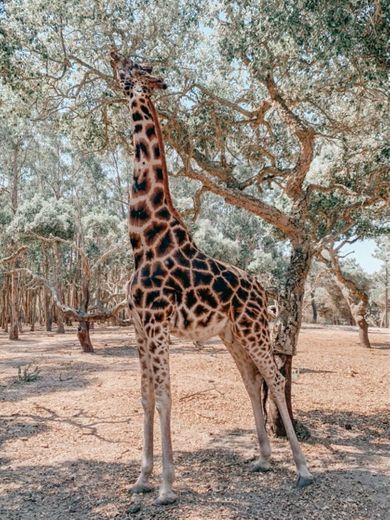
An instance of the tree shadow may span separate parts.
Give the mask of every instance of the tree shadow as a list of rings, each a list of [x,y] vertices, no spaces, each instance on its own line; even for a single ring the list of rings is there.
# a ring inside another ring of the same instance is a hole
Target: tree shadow
[[[0,388],[0,401],[19,401],[34,396],[39,396],[55,392],[72,391],[80,389],[95,383],[94,374],[110,369],[118,370],[118,368],[101,364],[80,361],[76,362],[71,360],[67,361],[62,358],[54,363],[54,359],[45,360],[45,365],[40,365],[41,360],[33,357],[31,363],[25,358],[23,362],[17,361],[6,362],[15,367],[15,371],[14,375],[3,379]],[[39,369],[36,380],[30,382],[19,380],[18,367],[25,367],[31,364],[31,371],[36,365]],[[125,366],[121,367],[120,370],[138,370],[138,365],[130,363]]]
[[[299,420],[308,425],[313,436],[307,441],[311,444],[321,444],[327,447],[336,446],[351,447],[355,450],[351,452],[345,450],[344,456],[346,460],[358,460],[359,457],[388,455],[390,451],[390,419],[384,410],[383,413],[365,414],[358,414],[350,411],[340,412],[317,410],[313,410],[309,412],[299,412]]]
[[[311,373],[323,374],[326,373],[335,373],[335,371],[329,370],[319,370],[307,368],[299,367],[297,367],[298,370],[300,374]]]
[[[31,437],[44,432],[48,430],[47,426],[37,418],[30,416],[20,416],[17,412],[10,415],[1,415],[0,432],[0,446],[10,440],[13,441],[16,439],[27,440]],[[1,462],[0,466],[4,465],[6,462]]]
[[[176,453],[176,461],[178,503],[164,507],[153,505],[158,491],[145,495],[131,497],[130,486],[138,475],[139,461],[110,463],[99,460],[78,459],[57,464],[4,467],[0,470],[0,478],[7,491],[0,492],[0,513],[2,520],[22,520],[38,518],[42,520],[101,520],[106,519],[127,520],[131,518],[142,519],[177,520],[185,518],[211,518],[248,519],[253,520],[319,518],[326,520],[335,519],[334,511],[343,511],[342,518],[374,518],[385,519],[387,514],[386,505],[387,491],[390,481],[389,476],[364,469],[334,470],[316,474],[313,485],[302,490],[293,489],[294,471],[277,464],[272,472],[266,474],[250,473],[244,459],[230,449],[229,434],[221,436],[228,442],[228,446]],[[360,515],[363,502],[366,516]]]
[[[266,474],[250,473],[247,454],[256,451],[255,430],[236,428],[212,435],[207,448],[175,452],[175,461],[179,499],[177,503],[163,508],[153,504],[157,491],[147,495],[132,497],[129,488],[138,475],[139,459],[126,462],[126,449],[121,460],[114,463],[91,459],[76,459],[55,464],[11,465],[9,460],[4,460],[0,470],[0,517],[4,520],[22,520],[38,518],[42,520],[101,520],[109,518],[120,520],[132,518],[142,519],[177,520],[193,516],[197,518],[267,519],[334,518],[334,511],[343,511],[343,518],[359,518],[363,504],[366,518],[387,518],[387,492],[390,481],[389,475],[367,468],[367,456],[374,462],[378,456],[387,456],[389,444],[386,440],[389,428],[390,420],[380,414],[368,415],[315,410],[306,413],[300,412],[299,419],[307,422],[312,430],[310,445],[337,446],[339,451],[331,450],[321,470],[314,471],[315,483],[304,490],[294,490],[295,471],[287,441],[279,440],[272,442],[275,456],[272,471]],[[30,437],[53,428],[59,421],[95,437],[97,441],[112,442],[98,434],[97,426],[108,421],[92,415],[82,409],[68,417],[45,406],[37,406],[34,413],[17,413],[5,417],[2,440]],[[156,474],[153,483],[158,484],[161,464],[157,461]],[[343,463],[343,469],[332,468],[341,459]],[[351,453],[349,446],[356,448]]]
[[[63,424],[78,430],[81,435],[93,436],[98,440],[107,443],[118,443],[98,433],[98,427],[107,424],[128,424],[128,418],[117,420],[98,417],[81,408],[71,415],[62,414],[45,406],[35,404],[34,408],[35,412],[26,413],[22,412],[18,412],[2,416],[2,424],[0,428],[0,445],[5,442],[19,438],[26,440],[30,437],[49,430],[55,428],[57,424]]]
[[[25,336],[29,333],[25,332],[27,333],[21,333],[18,340],[9,340],[11,345],[15,348],[16,347],[22,347],[25,345],[29,345],[36,344],[40,343],[41,339],[36,339],[29,337]],[[0,340],[3,339],[7,341],[8,341],[8,334],[1,334],[0,336]]]
[[[137,350],[135,347],[128,344],[123,345],[115,346],[95,346],[95,353],[97,356],[108,357],[112,357],[110,356],[116,357],[131,358],[138,357]]]
[[[223,346],[215,345],[209,345],[198,347],[191,345],[181,345],[172,345],[170,348],[170,353],[175,354],[181,354],[204,355],[217,356],[222,355],[227,353],[227,350]]]
[[[89,519],[100,520],[111,518],[128,518],[126,511],[130,502],[129,496],[126,492],[126,488],[130,482],[134,481],[138,464],[107,463],[96,460],[75,460],[53,465],[34,465],[15,468],[5,467],[0,470],[0,478],[7,492],[0,492],[0,517],[4,520],[28,520],[32,519],[49,520]],[[122,512],[119,517],[115,515]]]
[[[206,341],[202,342],[197,345],[193,342],[189,342],[188,340],[183,340],[172,336],[171,341],[170,352],[174,354],[184,354],[188,353],[193,354],[205,354],[215,356],[228,353],[222,341],[217,337],[213,337]]]
[[[371,341],[371,348],[375,349],[376,350],[390,350],[390,344],[382,343],[377,343],[379,342],[373,343]]]

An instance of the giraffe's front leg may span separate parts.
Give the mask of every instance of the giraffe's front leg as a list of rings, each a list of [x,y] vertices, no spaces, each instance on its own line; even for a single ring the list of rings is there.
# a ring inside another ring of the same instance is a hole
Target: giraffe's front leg
[[[160,388],[156,389],[156,406],[159,413],[160,419],[162,450],[162,479],[159,492],[159,496],[156,502],[157,504],[164,505],[172,503],[176,501],[177,497],[172,488],[174,480],[174,470],[173,455],[171,437],[171,401],[170,388]]]
[[[154,418],[155,400],[152,369],[151,370],[149,357],[143,346],[142,339],[138,343],[138,348],[141,367],[141,399],[144,412],[144,439],[141,469],[140,475],[132,489],[133,493],[146,493],[152,491],[154,487],[149,484],[149,480],[153,470],[153,428]]]
[[[162,479],[159,492],[159,496],[156,503],[160,505],[165,505],[170,504],[176,501],[177,495],[173,492],[174,472],[173,454],[171,436],[171,395],[170,382],[169,359],[169,335],[158,330],[155,335],[150,341],[150,348],[153,370],[156,401],[156,407],[159,414],[161,431],[162,453]]]

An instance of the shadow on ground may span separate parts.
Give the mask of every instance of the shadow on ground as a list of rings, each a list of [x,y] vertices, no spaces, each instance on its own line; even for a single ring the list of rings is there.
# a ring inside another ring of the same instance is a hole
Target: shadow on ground
[[[357,414],[353,412],[338,412],[318,410],[313,410],[309,412],[299,412],[298,419],[310,429],[312,435],[309,441],[310,444],[322,444],[327,447],[331,446],[349,446],[355,448],[355,453],[345,452],[345,458],[355,459],[361,455],[371,455],[375,456],[384,455],[390,457],[390,419],[384,409],[383,414],[378,413],[372,414]]]
[[[68,426],[79,431],[80,434],[92,436],[97,440],[109,443],[117,443],[115,441],[98,433],[99,427],[105,424],[113,425],[118,424],[126,425],[128,422],[128,418],[118,420],[108,419],[91,414],[82,408],[79,409],[70,416],[65,413],[58,412],[47,407],[36,404],[34,407],[35,413],[16,412],[11,415],[2,415],[0,427],[0,445],[10,440],[14,441],[16,439],[27,440],[31,437],[54,428],[59,424]]]
[[[389,350],[390,348],[390,344],[388,343],[371,343],[371,348],[378,350]]]
[[[303,374],[308,373],[312,374],[314,373],[318,374],[323,373],[321,374],[328,373],[335,373],[335,371],[329,370],[322,370],[306,368],[301,368],[299,367],[298,369],[299,373]]]
[[[107,368],[100,364],[87,362],[60,361],[56,362],[51,359],[48,365],[44,366],[39,362],[32,364],[29,369],[30,373],[37,366],[39,370],[36,380],[32,381],[19,380],[18,367],[26,368],[29,364],[27,361],[15,364],[14,376],[3,379],[0,389],[0,401],[19,401],[34,396],[39,396],[53,392],[72,391],[85,387],[93,383],[93,379],[92,374],[106,370]],[[127,365],[127,369],[132,368]]]
[[[138,474],[139,461],[122,459],[114,464],[95,460],[76,460],[50,465],[8,467],[9,461],[4,461],[0,473],[3,491],[0,495],[0,517],[4,520],[61,520],[146,519],[177,520],[185,518],[242,519],[333,519],[335,510],[339,512],[339,517],[352,519],[387,518],[387,491],[390,484],[389,476],[365,467],[367,453],[359,449],[353,462],[347,458],[344,470],[325,469],[314,473],[316,479],[313,485],[303,490],[294,489],[295,474],[288,451],[289,460],[276,460],[272,471],[266,474],[250,473],[248,460],[237,452],[244,447],[254,449],[253,431],[236,429],[213,436],[208,449],[175,453],[178,502],[170,506],[158,507],[153,504],[157,491],[141,496],[131,497],[130,486]],[[366,428],[354,441],[359,447],[369,449],[369,456],[383,455],[382,448],[375,442],[367,444],[367,435],[382,438],[388,429],[377,416],[364,417],[351,415],[347,418],[357,429],[365,418]],[[311,444],[337,443],[337,437],[329,439],[313,427],[319,419],[327,424],[341,426],[344,416],[315,412],[303,416],[314,429]],[[154,483],[158,483],[160,468],[158,462]],[[341,440],[340,447],[347,446],[346,438]],[[279,452],[284,441],[278,441]]]
[[[153,504],[158,492],[132,498],[129,485],[137,476],[138,462],[122,463],[106,463],[95,460],[78,460],[50,466],[27,466],[11,470],[6,467],[0,470],[0,478],[7,491],[0,495],[0,515],[3,520],[66,520],[71,519],[96,520],[111,519],[124,520],[130,518],[177,520],[188,517],[190,512],[197,513],[196,518],[272,519],[285,518],[333,518],[335,509],[349,513],[342,518],[373,518],[372,513],[376,512],[375,518],[385,518],[385,511],[380,505],[390,481],[385,475],[371,473],[365,470],[333,471],[317,475],[313,485],[303,490],[297,490],[292,487],[294,475],[278,468],[267,474],[254,474],[249,472],[245,461],[227,449],[212,449],[176,454],[178,503],[161,508]],[[363,492],[367,516],[358,516],[361,511],[359,503]]]

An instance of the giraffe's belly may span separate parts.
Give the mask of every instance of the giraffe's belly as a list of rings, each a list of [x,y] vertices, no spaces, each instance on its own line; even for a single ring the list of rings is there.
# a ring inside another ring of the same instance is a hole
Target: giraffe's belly
[[[184,313],[179,310],[177,310],[170,319],[170,333],[174,336],[194,341],[204,341],[212,337],[220,334],[225,328],[228,321],[226,315],[218,312],[210,312],[208,316],[201,318],[202,319],[192,316],[188,316],[186,312]]]

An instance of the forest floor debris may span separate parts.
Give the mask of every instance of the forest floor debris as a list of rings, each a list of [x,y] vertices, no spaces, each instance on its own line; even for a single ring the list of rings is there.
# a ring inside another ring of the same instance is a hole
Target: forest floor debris
[[[338,519],[363,520],[388,518],[388,492],[390,484],[389,354],[389,330],[374,329],[370,335],[373,347],[370,351],[359,346],[357,333],[353,328],[304,326],[300,338],[299,353],[294,361],[293,395],[297,419],[310,428],[312,437],[302,445],[316,480],[313,485],[303,490],[294,490],[295,471],[287,441],[272,438],[273,470],[265,474],[249,472],[250,460],[258,453],[250,404],[233,362],[221,343],[215,338],[197,350],[189,343],[174,340],[171,350],[173,409],[172,427],[176,466],[176,486],[179,496],[178,503],[164,508],[152,505],[157,493],[133,497],[130,490],[139,469],[142,441],[142,408],[140,403],[138,362],[132,331],[117,327],[97,328],[92,334],[96,354],[82,354],[73,329],[63,335],[55,335],[41,331],[23,334],[19,341],[10,342],[4,333],[0,333],[0,397],[1,405],[0,440],[0,519],[5,520],[50,520],[159,519],[166,520],[273,519]],[[39,377],[19,385],[17,375],[29,366],[39,367]],[[160,469],[158,422],[156,422],[156,468],[154,481],[157,486]]]

